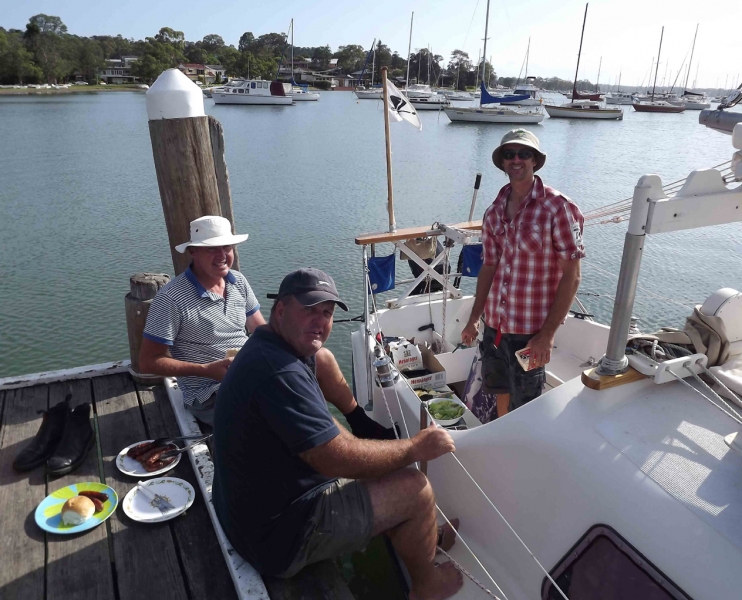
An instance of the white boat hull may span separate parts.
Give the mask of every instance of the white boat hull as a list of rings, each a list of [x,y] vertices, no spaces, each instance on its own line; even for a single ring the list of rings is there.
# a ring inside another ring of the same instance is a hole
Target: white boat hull
[[[431,102],[411,99],[410,101],[417,111],[438,111],[442,109],[450,106],[450,102]]]
[[[589,119],[590,120],[621,120],[623,117],[623,111],[620,109],[601,109],[578,108],[550,106],[545,106],[545,109],[551,118]]]
[[[291,98],[296,102],[301,101],[318,101],[320,98],[320,94],[315,92],[307,92],[303,93],[291,94]]]
[[[535,124],[542,122],[546,115],[541,111],[524,111],[522,112],[504,109],[486,108],[461,108],[453,107],[445,109],[445,113],[452,122],[504,123]]]
[[[245,94],[222,93],[212,92],[212,98],[215,104],[253,105],[290,105],[294,102],[291,96],[277,96]]]
[[[381,99],[383,94],[381,90],[377,91],[373,90],[355,90],[354,92],[358,99]]]
[[[685,105],[686,110],[702,110],[709,109],[711,106],[710,102],[695,102],[686,100]]]

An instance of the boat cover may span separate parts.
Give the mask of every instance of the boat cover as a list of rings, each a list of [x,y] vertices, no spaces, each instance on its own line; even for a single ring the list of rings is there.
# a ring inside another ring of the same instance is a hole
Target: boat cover
[[[462,275],[469,277],[477,277],[483,263],[483,248],[482,244],[473,244],[469,245],[465,245],[462,250],[463,260]]]
[[[384,257],[368,257],[369,280],[370,288],[367,292],[375,294],[394,289],[395,285],[395,254]]]
[[[499,103],[510,103],[517,102],[529,99],[529,95],[508,96],[496,97],[489,94],[483,82],[480,84],[481,94],[480,105]]]
[[[283,82],[275,80],[270,83],[270,91],[272,96],[280,96],[285,97],[286,95],[284,91]]]

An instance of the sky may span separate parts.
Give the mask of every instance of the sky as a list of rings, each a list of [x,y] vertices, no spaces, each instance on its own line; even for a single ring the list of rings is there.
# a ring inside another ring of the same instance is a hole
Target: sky
[[[70,33],[85,36],[108,34],[140,39],[154,35],[164,25],[184,32],[187,40],[196,41],[213,32],[235,47],[242,33],[252,31],[256,36],[272,32],[287,32],[290,20],[295,19],[295,42],[297,46],[329,45],[334,52],[340,45],[359,44],[368,49],[374,37],[406,56],[411,14],[414,10],[412,48],[429,47],[447,62],[453,49],[465,50],[475,62],[483,44],[487,0],[402,0],[344,1],[330,0],[266,2],[223,0],[216,3],[176,0],[0,0],[0,27],[24,29],[29,17],[39,13],[60,16]],[[621,73],[621,88],[651,85],[650,64],[657,54],[663,24],[665,28],[658,78],[672,84],[683,61],[687,64],[695,28],[699,27],[689,86],[697,76],[698,87],[737,87],[742,81],[742,47],[738,24],[742,19],[742,1],[702,4],[688,0],[593,0],[589,6],[579,77],[596,81],[601,57],[600,83],[616,84]],[[580,0],[491,0],[487,52],[499,76],[519,75],[530,39],[529,74],[544,77],[555,76],[571,80],[574,75],[585,4]]]

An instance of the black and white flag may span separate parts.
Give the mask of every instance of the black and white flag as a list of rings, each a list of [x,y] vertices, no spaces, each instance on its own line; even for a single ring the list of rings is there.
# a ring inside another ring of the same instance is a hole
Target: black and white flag
[[[390,117],[396,121],[406,121],[418,128],[421,132],[422,128],[422,124],[414,107],[407,98],[391,81],[387,80],[387,89],[389,101],[389,107]]]

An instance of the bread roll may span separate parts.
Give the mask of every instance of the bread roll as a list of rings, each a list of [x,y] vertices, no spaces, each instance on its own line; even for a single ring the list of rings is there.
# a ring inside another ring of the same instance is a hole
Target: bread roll
[[[240,349],[238,348],[227,349],[225,356],[225,358],[232,358],[236,356]]]
[[[66,501],[62,508],[61,517],[64,524],[69,525],[80,525],[91,517],[94,513],[95,509],[95,505],[89,498],[82,496],[76,496]]]

